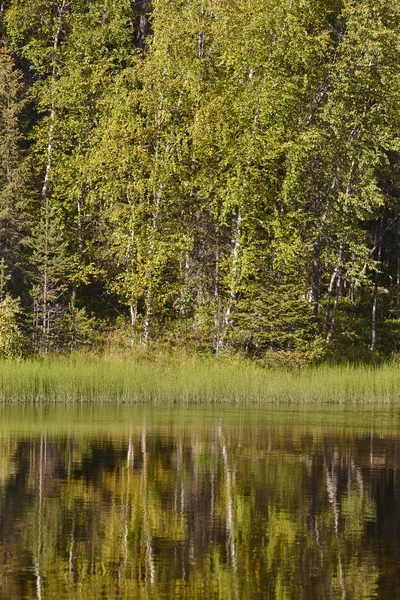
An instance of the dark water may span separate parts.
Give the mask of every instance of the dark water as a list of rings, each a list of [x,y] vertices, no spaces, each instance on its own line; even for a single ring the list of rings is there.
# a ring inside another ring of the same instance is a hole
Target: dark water
[[[311,411],[264,409],[141,409],[118,407],[44,408],[1,408],[0,414],[0,599],[190,598],[247,599],[400,599],[400,410]]]

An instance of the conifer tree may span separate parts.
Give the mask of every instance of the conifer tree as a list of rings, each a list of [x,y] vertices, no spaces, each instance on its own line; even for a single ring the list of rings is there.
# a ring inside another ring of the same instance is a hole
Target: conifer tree
[[[21,283],[21,271],[24,259],[24,247],[31,223],[32,201],[32,196],[28,186],[29,170],[28,163],[21,149],[22,139],[22,134],[20,126],[20,115],[23,106],[21,76],[15,68],[14,63],[7,49],[3,47],[0,51],[0,257],[8,266],[12,279],[10,283],[11,288],[16,288],[17,282]]]

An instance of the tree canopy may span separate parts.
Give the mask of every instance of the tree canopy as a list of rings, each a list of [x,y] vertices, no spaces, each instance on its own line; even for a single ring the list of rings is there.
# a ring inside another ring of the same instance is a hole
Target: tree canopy
[[[398,349],[400,329],[400,35],[400,5],[393,0],[245,0],[240,4],[219,0],[186,0],[183,4],[162,0],[55,0],[6,0],[0,10],[0,222],[1,298],[15,307],[9,329],[32,351],[62,351],[104,339],[104,332],[115,331],[130,344],[168,343],[213,352],[242,352],[263,360],[309,360],[327,355],[338,357],[386,356]]]

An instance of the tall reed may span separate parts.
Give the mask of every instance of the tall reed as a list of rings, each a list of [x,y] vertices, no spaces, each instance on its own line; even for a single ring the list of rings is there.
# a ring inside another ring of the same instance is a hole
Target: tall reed
[[[178,358],[169,356],[150,359],[133,356],[129,358],[96,357],[77,354],[67,358],[52,357],[34,360],[0,362],[0,402],[76,402],[191,403],[292,403],[304,404],[396,403],[400,401],[400,370],[394,364],[379,367],[363,366],[323,366],[293,370],[266,369],[246,361],[205,358]]]

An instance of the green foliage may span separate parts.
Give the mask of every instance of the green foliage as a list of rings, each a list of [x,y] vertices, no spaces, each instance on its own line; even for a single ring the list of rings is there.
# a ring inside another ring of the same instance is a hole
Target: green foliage
[[[26,348],[27,340],[21,328],[21,322],[22,312],[19,299],[14,299],[7,293],[0,302],[0,357],[9,359],[21,357],[23,352]]]
[[[275,285],[272,281],[270,285],[260,286],[253,286],[244,293],[244,299],[237,302],[234,318],[234,331],[237,337],[237,341],[244,348],[251,350],[260,356],[267,350],[275,351],[304,350],[316,336],[317,330],[317,325],[310,311],[309,303],[297,286],[292,284],[282,285]]]
[[[395,1],[357,2],[350,0],[246,0],[240,7],[226,1],[191,0],[177,5],[161,0],[138,2],[10,0],[4,5],[0,64],[0,253],[10,268],[10,290],[33,315],[35,344],[42,349],[71,347],[64,339],[71,301],[101,321],[103,329],[121,315],[128,317],[133,344],[182,340],[217,354],[239,350],[260,359],[300,363],[322,356],[388,355],[397,348],[397,319],[400,314],[399,140],[400,86],[399,7]],[[387,288],[390,304],[378,290]]]
[[[14,284],[15,267],[20,266],[22,261],[27,261],[24,252],[24,244],[29,233],[32,217],[32,194],[28,180],[30,173],[29,164],[22,151],[23,139],[20,120],[25,103],[23,97],[22,74],[16,70],[14,62],[9,52],[4,48],[0,47],[0,254],[11,270],[9,274]]]

